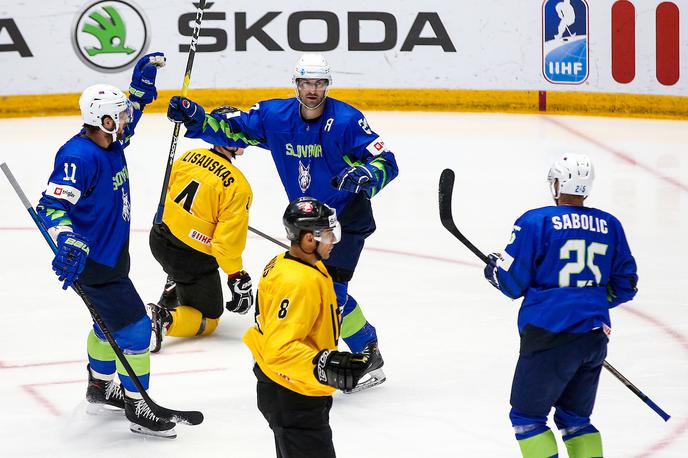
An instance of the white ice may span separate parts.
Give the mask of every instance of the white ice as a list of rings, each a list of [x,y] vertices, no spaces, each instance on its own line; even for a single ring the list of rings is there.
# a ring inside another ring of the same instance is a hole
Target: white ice
[[[379,333],[388,381],[378,388],[352,396],[336,394],[331,416],[335,446],[340,457],[519,457],[508,418],[510,384],[519,346],[515,322],[519,304],[501,295],[484,280],[479,260],[439,225],[436,183],[443,167],[456,171],[454,211],[458,226],[485,252],[503,249],[513,222],[524,210],[550,204],[545,177],[549,165],[561,152],[586,152],[592,157],[598,175],[588,204],[610,211],[622,221],[639,266],[640,290],[635,301],[612,311],[614,329],[608,360],[673,417],[667,424],[608,372],[603,372],[593,422],[602,431],[606,457],[688,457],[688,318],[685,300],[688,217],[688,122],[526,115],[370,112],[367,119],[397,155],[401,175],[373,201],[378,230],[369,240],[350,289]],[[85,414],[85,345],[91,317],[72,291],[62,291],[50,267],[51,253],[4,177],[0,179],[0,457],[144,457],[221,456],[245,458],[274,456],[273,435],[257,409],[250,354],[240,339],[253,317],[226,313],[215,335],[201,339],[166,339],[162,352],[152,356],[152,395],[163,406],[204,411],[206,421],[198,427],[177,426],[178,438],[172,441],[134,436],[121,415],[93,416]],[[173,126],[160,114],[144,115],[128,153],[132,194],[131,277],[145,302],[158,299],[165,275],[149,253],[147,233],[157,204]],[[81,125],[78,117],[0,120],[0,162],[7,162],[35,206],[51,169],[55,152]],[[251,210],[251,226],[282,238],[281,214],[287,202],[268,153],[251,149],[237,163],[252,184],[256,200]],[[281,248],[251,234],[244,255],[245,266],[257,283],[263,267]],[[203,143],[183,139],[177,153]]]

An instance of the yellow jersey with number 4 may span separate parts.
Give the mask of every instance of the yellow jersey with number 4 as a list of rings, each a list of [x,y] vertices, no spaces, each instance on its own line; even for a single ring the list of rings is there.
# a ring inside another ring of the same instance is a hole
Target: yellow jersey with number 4
[[[175,237],[191,248],[215,257],[220,267],[229,275],[242,270],[242,253],[245,247],[248,227],[248,216],[252,198],[252,190],[244,175],[223,155],[204,148],[189,150],[174,162],[171,173],[163,216],[163,220]]]
[[[319,382],[315,377],[313,359],[323,349],[337,349],[340,326],[337,302],[332,279],[321,260],[313,266],[284,252],[272,259],[265,268],[259,284],[255,309],[255,324],[243,336],[244,343],[248,346],[261,370],[273,381],[297,393],[308,396],[329,396],[336,390]]]

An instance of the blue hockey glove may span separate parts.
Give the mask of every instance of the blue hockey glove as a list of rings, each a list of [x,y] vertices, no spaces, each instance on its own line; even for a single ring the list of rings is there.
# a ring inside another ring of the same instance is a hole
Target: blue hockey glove
[[[130,95],[130,100],[141,105],[145,105],[150,103],[157,98],[157,91],[155,86],[155,82],[158,68],[165,67],[166,59],[163,53],[157,52],[146,55],[139,60],[134,68],[129,89]]]
[[[230,301],[226,302],[226,307],[228,311],[234,312],[240,314],[244,314],[248,312],[252,306],[254,301],[252,289],[252,281],[250,276],[247,272],[243,270],[233,275],[228,277],[228,285],[232,296]]]
[[[492,253],[488,255],[489,262],[486,266],[484,270],[484,275],[488,282],[501,291],[499,284],[498,277],[498,267],[497,262],[502,259],[500,253]]]
[[[58,251],[52,263],[52,268],[58,276],[59,280],[64,282],[62,288],[66,290],[70,286],[76,281],[81,273],[84,269],[86,263],[86,259],[89,254],[90,250],[86,239],[79,235],[72,232],[60,232],[57,237],[57,243]]]
[[[379,184],[378,168],[370,165],[366,164],[348,167],[341,171],[337,176],[332,178],[332,184],[340,191],[347,191],[353,193],[364,193],[369,200],[373,193],[373,188]]]
[[[202,126],[205,119],[205,112],[202,106],[189,99],[183,98],[179,96],[173,96],[170,100],[167,115],[168,119],[173,122],[183,122],[188,129],[190,126],[195,125],[200,128]]]

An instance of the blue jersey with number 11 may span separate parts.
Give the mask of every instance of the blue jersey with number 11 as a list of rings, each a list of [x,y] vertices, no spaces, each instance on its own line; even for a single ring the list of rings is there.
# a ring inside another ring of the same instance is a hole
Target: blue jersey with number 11
[[[609,309],[633,298],[636,293],[637,276],[635,260],[631,254],[621,223],[611,214],[598,209],[575,206],[550,206],[528,211],[515,222],[512,235],[498,268],[497,276],[501,291],[511,298],[524,297],[519,313],[518,324],[521,337],[530,328],[542,333],[584,333],[604,325],[610,326]]]

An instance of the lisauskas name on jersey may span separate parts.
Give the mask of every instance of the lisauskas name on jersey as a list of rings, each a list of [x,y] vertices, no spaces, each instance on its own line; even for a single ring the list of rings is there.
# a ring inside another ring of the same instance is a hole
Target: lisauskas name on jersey
[[[202,153],[190,151],[185,154],[181,159],[182,161],[199,166],[206,169],[222,180],[224,186],[227,187],[236,181],[231,175],[231,171],[227,167],[211,156]]]

